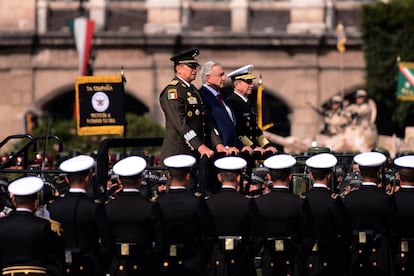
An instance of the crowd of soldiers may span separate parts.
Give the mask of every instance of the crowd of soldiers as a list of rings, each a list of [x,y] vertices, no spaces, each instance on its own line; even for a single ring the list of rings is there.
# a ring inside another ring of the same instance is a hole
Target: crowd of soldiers
[[[149,168],[148,158],[140,156],[126,156],[110,167],[106,191],[93,195],[95,159],[87,155],[79,155],[63,161],[59,166],[59,177],[64,183],[50,182],[34,173],[3,184],[8,188],[1,191],[12,199],[7,205],[8,210],[0,220],[0,261],[3,275],[252,275],[412,275],[414,265],[411,255],[414,235],[413,212],[411,195],[414,187],[414,155],[401,156],[392,161],[379,151],[354,155],[352,164],[359,165],[332,186],[332,179],[341,176],[337,157],[330,153],[316,153],[305,158],[306,173],[311,181],[310,189],[300,194],[292,193],[292,176],[298,161],[295,156],[279,153],[260,161],[249,177],[245,174],[248,163],[245,159],[237,156],[216,157],[214,164],[221,187],[215,194],[206,189],[202,193],[196,184],[198,165],[195,157],[185,154],[173,155],[165,158],[163,166]],[[398,181],[392,193],[386,190],[387,181],[381,181],[387,171],[395,170],[394,176]],[[39,194],[52,189],[52,195],[46,199]],[[343,186],[351,186],[353,190],[340,194]],[[342,184],[352,177],[352,183]]]

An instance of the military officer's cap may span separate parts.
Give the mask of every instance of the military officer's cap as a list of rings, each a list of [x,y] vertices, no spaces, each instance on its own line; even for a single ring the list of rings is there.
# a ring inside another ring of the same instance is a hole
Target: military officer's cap
[[[264,166],[272,170],[284,170],[292,167],[296,164],[296,160],[293,156],[286,154],[277,154],[279,155],[275,155],[268,158],[264,161]]]
[[[358,91],[357,89],[356,96],[357,97],[365,97],[367,96],[367,92],[365,90],[361,89],[359,89]]]
[[[8,187],[9,193],[13,194],[15,196],[30,196],[37,193],[38,192],[43,188],[44,184],[43,180],[41,178],[33,176],[26,176],[28,177],[23,177],[16,180],[10,183]]]
[[[399,157],[394,160],[394,164],[399,167],[406,168],[414,169],[414,155],[409,155],[405,156]]]
[[[265,180],[263,176],[254,172],[251,175],[251,183],[254,184],[263,184]]]
[[[61,170],[67,173],[82,173],[89,170],[95,165],[95,161],[94,160],[91,156],[85,155],[78,155],[62,162],[59,167]]]
[[[116,174],[120,176],[134,176],[139,175],[143,172],[147,165],[147,164],[144,158],[137,156],[129,156],[119,161],[113,166],[113,170],[114,174]]]
[[[231,72],[227,75],[227,77],[232,79],[233,81],[238,79],[245,80],[252,80],[256,78],[252,73],[253,66],[254,65],[250,64],[239,68]]]
[[[305,163],[308,167],[318,169],[327,169],[335,167],[338,161],[336,157],[333,155],[329,153],[323,153],[312,156],[305,161]]]
[[[364,153],[361,153],[355,156],[354,155],[353,161],[361,166],[366,167],[379,167],[386,161],[386,157],[384,154],[377,152],[368,152]]]
[[[157,184],[160,185],[166,185],[168,181],[168,179],[166,173],[162,173],[160,176]]]
[[[238,172],[242,170],[242,169],[246,167],[247,163],[243,158],[234,156],[228,156],[230,157],[225,157],[218,159],[214,162],[215,167],[219,169],[219,171],[231,171]]]
[[[191,49],[182,52],[170,58],[170,59],[174,64],[174,66],[181,64],[183,64],[192,65],[197,67],[200,66],[200,65],[197,60],[197,56],[199,55],[199,50],[197,49]]]
[[[166,167],[171,168],[190,168],[195,164],[196,160],[193,156],[185,154],[180,154],[171,156],[165,158],[163,162]]]

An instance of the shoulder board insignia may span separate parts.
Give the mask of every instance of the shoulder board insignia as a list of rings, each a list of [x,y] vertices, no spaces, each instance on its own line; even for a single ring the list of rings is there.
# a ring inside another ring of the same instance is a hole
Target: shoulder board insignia
[[[167,92],[168,96],[168,100],[173,100],[178,98],[178,94],[176,89],[174,87],[173,89],[169,89]]]
[[[170,85],[174,85],[174,86],[178,84],[180,82],[177,80],[172,80],[170,83]]]
[[[336,193],[332,193],[331,196],[332,199],[335,199],[340,195]]]
[[[55,220],[49,218],[45,219],[49,221],[51,226],[51,230],[57,234],[57,235],[62,236],[63,230],[62,226],[61,228],[61,223]]]

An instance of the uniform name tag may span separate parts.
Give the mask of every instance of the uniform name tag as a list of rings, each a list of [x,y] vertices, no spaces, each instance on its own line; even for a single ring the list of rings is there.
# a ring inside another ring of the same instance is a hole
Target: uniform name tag
[[[232,238],[226,238],[225,241],[225,250],[234,250],[234,239]]]
[[[401,252],[405,252],[404,253],[409,251],[409,246],[408,241],[401,241]]]
[[[284,251],[284,240],[275,240],[275,251]]]
[[[175,245],[170,245],[170,253],[169,255],[173,257],[176,257],[177,255],[177,246]]]
[[[72,263],[72,252],[67,250],[65,252],[65,263],[70,264]]]
[[[130,254],[129,245],[128,243],[121,243],[121,255],[124,256],[128,256]]]
[[[359,243],[366,243],[366,232],[359,232]]]

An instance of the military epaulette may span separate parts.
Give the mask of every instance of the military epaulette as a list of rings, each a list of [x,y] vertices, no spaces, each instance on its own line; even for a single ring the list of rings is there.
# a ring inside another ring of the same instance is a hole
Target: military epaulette
[[[168,84],[171,85],[175,86],[180,82],[177,80],[173,80]]]
[[[332,193],[331,196],[332,199],[338,199],[336,198],[340,195],[336,193]]]

